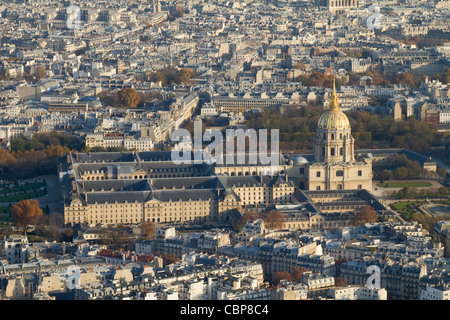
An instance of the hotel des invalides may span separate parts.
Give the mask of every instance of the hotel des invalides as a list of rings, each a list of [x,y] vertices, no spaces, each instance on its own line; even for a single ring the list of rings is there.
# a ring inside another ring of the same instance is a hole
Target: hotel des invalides
[[[58,166],[62,197],[64,204],[64,220],[66,224],[75,225],[82,223],[90,225],[140,224],[145,221],[151,221],[157,224],[202,223],[209,225],[231,224],[246,211],[257,211],[276,210],[283,213],[285,229],[333,229],[351,225],[351,217],[363,206],[370,205],[380,214],[388,218],[392,215],[372,194],[372,164],[385,162],[395,154],[406,151],[399,149],[354,151],[354,142],[348,117],[339,109],[337,93],[333,90],[329,106],[320,117],[314,139],[313,154],[289,156],[281,154],[277,174],[270,174],[270,165],[240,164],[176,164],[172,160],[170,151],[77,153],[68,154],[58,159]],[[427,161],[421,162],[424,167]]]

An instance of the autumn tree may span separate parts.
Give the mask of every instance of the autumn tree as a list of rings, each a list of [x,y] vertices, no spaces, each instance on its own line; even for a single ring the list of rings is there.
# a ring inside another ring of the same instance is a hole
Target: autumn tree
[[[179,81],[184,84],[191,84],[192,82],[192,80],[191,80],[195,73],[193,69],[187,68],[182,68],[179,72]]]
[[[72,241],[73,237],[73,228],[69,227],[66,227],[62,235],[62,240],[68,242]]]
[[[7,150],[3,148],[0,148],[0,168],[7,167],[8,167],[12,165],[16,162],[16,159],[12,153],[11,153]]]
[[[193,84],[192,78],[197,75],[194,69],[188,68],[183,68],[179,69],[170,67],[166,69],[152,72],[143,74],[146,81],[157,82],[161,82],[163,86],[168,86],[172,84],[181,84],[179,83],[188,84]]]
[[[304,272],[308,270],[307,268],[295,266],[291,273],[293,283],[294,282],[300,283]]]
[[[60,241],[62,234],[60,230],[63,226],[64,223],[62,215],[55,212],[47,215],[41,215],[36,224],[36,234],[45,238],[50,241],[55,241],[53,240]]]
[[[367,205],[366,206],[359,208],[361,209],[357,212],[356,212],[353,218],[353,222],[355,226],[358,226],[363,223],[372,223],[376,222],[378,217],[377,213],[371,206]]]
[[[274,229],[280,229],[284,226],[284,221],[283,214],[279,211],[270,210],[264,214],[263,219],[264,223],[267,228]]]
[[[327,78],[323,73],[319,72],[314,72],[309,76],[307,84],[309,86],[324,86],[327,80]]]
[[[143,222],[141,228],[141,235],[147,238],[153,238],[155,237],[156,227],[154,222],[149,221],[147,222]]]
[[[174,254],[169,253],[165,253],[157,251],[152,255],[160,257],[163,259],[163,265],[169,265],[179,261],[180,259]]]
[[[117,93],[109,91],[106,91],[99,93],[98,96],[100,100],[103,104],[105,106],[116,106],[117,104]]]
[[[416,77],[412,74],[407,72],[402,72],[404,73],[398,73],[394,78],[395,83],[399,84],[403,84],[407,86],[408,87],[415,87],[417,83],[417,81]]]
[[[275,272],[273,275],[273,284],[275,285],[277,285],[281,282],[279,281],[285,280],[289,282],[293,281],[292,280],[292,275],[287,271],[278,271],[280,272]]]
[[[302,71],[306,70],[306,68],[305,64],[298,62],[300,63],[296,63],[293,67],[295,69],[302,70]]]
[[[177,18],[182,17],[185,13],[186,10],[184,6],[179,4],[174,8],[174,9],[171,15],[173,18]]]
[[[39,219],[43,214],[42,210],[39,206],[39,201],[32,199],[28,199],[26,200],[22,200],[15,204],[11,207],[10,212],[12,218],[15,225],[24,229],[24,233],[26,234],[28,225],[33,225],[37,223]]]
[[[47,72],[45,68],[46,67],[40,66],[38,66],[36,70],[36,75],[37,79],[40,79],[38,80],[45,78],[47,76]]]
[[[252,221],[258,219],[258,215],[257,213],[252,211],[247,211],[249,212],[246,212],[238,219],[234,225],[234,228],[239,232],[242,228],[247,222]]]
[[[347,281],[343,278],[340,277],[336,277],[335,280],[335,286],[338,287],[345,287],[349,285]]]
[[[123,108],[136,108],[140,100],[140,97],[137,91],[133,88],[125,88],[121,90],[117,93],[117,95],[118,105]]]

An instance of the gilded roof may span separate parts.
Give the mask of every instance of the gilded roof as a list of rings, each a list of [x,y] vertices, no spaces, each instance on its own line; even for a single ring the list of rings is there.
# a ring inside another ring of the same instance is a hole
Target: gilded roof
[[[333,91],[328,110],[326,110],[324,114],[320,117],[318,124],[318,128],[327,130],[334,129],[343,129],[350,128],[350,123],[346,115],[339,109],[338,96],[335,87],[335,83],[333,83]]]

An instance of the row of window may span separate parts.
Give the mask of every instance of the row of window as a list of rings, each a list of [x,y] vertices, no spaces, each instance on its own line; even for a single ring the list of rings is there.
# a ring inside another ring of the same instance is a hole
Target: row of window
[[[340,177],[344,176],[344,174],[343,170],[337,170],[336,173],[336,177]],[[316,173],[316,177],[321,177],[321,171],[317,171]],[[358,170],[357,176],[362,176],[362,170]]]
[[[338,149],[333,147],[331,148],[330,149],[330,154],[331,156],[335,156],[336,154],[335,149]],[[342,156],[343,156],[343,148],[341,148],[343,147],[339,148],[339,155]],[[325,156],[326,154],[326,150],[324,146],[322,149],[322,155]]]
[[[337,187],[338,190],[343,190],[343,186],[342,184],[338,184]],[[321,186],[319,184],[317,187],[316,185],[316,190],[321,190]],[[362,185],[360,183],[357,187],[358,189],[362,189]]]
[[[333,133],[331,133],[331,140],[335,140],[335,134]],[[327,137],[327,133],[323,133],[323,139],[325,139],[326,141]],[[341,132],[339,135],[339,139],[343,139],[343,135]],[[348,137],[349,136],[347,132],[346,137]]]
[[[117,177],[117,179],[137,179],[158,178],[164,178],[185,177],[189,177],[193,176],[193,174],[183,173],[179,174],[161,174],[147,175],[141,176],[143,175],[135,176],[128,176],[122,175]],[[90,176],[84,177],[86,181],[99,180],[104,180],[107,178],[103,175],[99,176]]]

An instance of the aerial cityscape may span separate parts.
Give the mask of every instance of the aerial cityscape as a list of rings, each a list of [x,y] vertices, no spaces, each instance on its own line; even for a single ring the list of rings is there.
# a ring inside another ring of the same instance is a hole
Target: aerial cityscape
[[[294,300],[450,300],[450,0],[166,0],[1,0],[0,13],[0,300],[267,301]],[[176,311],[180,315],[244,314],[270,315],[270,305],[260,303],[242,308],[187,305]]]

